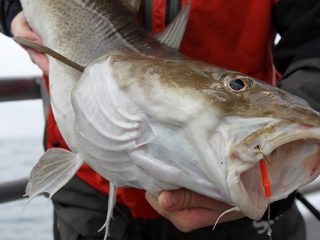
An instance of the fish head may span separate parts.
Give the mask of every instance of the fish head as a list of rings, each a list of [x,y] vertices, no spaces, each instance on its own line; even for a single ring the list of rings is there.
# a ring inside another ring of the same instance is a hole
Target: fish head
[[[246,216],[253,219],[258,219],[262,217],[269,203],[287,197],[290,193],[312,181],[320,174],[320,114],[312,109],[305,101],[282,90],[237,72],[227,70],[190,59],[166,59],[148,56],[115,52],[104,56],[90,66],[99,66],[91,72],[110,72],[101,76],[109,76],[116,82],[120,92],[130,99],[123,108],[132,115],[143,114],[142,119],[148,119],[151,129],[157,125],[156,135],[164,134],[162,140],[156,144],[176,155],[169,155],[182,158],[182,164],[175,163],[176,159],[169,158],[165,160],[181,173],[180,179],[169,184],[165,178],[166,186],[170,188],[184,187],[239,207]],[[263,158],[267,163],[267,170],[272,194],[270,198],[266,196],[259,164]],[[137,142],[144,142],[146,146],[139,145],[139,149],[146,148],[153,138]],[[168,141],[173,133],[175,141]],[[198,186],[213,186],[207,189]],[[119,95],[115,101],[121,101]],[[167,172],[172,168],[168,165]],[[161,171],[157,167],[155,171]]]
[[[212,145],[217,142],[225,146],[224,150],[220,151],[220,163],[226,163],[226,176],[227,185],[232,201],[243,211],[245,215],[253,219],[258,219],[262,217],[269,203],[285,198],[291,193],[314,180],[320,173],[320,114],[312,109],[307,102],[300,98],[282,90],[237,72],[223,71],[209,88],[203,91],[214,99],[215,107],[219,107],[221,114],[221,120],[211,137]],[[264,160],[267,164],[267,172],[272,196],[266,196],[262,178],[262,171],[260,167],[260,160]]]
[[[182,93],[171,101],[176,108],[169,114],[161,114],[162,121],[166,121],[170,118],[180,119],[176,123],[186,126],[187,137],[200,157],[200,165],[203,171],[210,180],[220,186],[222,199],[237,206],[251,219],[260,219],[266,210],[269,203],[286,198],[289,194],[311,182],[320,174],[320,114],[309,106],[306,101],[278,88],[243,74],[189,59],[184,61],[164,61],[158,59],[147,65],[145,69],[152,68],[157,74],[157,78],[165,85],[168,98],[172,90]],[[262,159],[267,162],[267,170],[271,188],[272,196],[268,197],[265,192],[260,165]],[[184,103],[180,104],[179,98],[184,99]],[[151,78],[144,78],[146,82]],[[151,95],[156,98],[156,93]]]

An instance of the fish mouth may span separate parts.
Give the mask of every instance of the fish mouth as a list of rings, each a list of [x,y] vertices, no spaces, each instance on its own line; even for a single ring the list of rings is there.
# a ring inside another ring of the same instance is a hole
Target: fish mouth
[[[258,145],[252,146],[252,150],[255,154],[255,160],[250,162],[242,163],[238,163],[237,170],[230,171],[227,179],[232,199],[239,207],[247,217],[254,219],[260,219],[266,210],[269,203],[285,198],[291,193],[314,180],[320,173],[320,128],[300,128],[281,134]],[[267,175],[270,183],[271,197],[266,197],[265,188],[263,184],[261,169],[259,164],[260,160],[265,160],[267,167]]]

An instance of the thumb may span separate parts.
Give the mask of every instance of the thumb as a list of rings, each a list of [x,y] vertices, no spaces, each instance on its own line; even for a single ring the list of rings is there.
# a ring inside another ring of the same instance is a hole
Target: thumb
[[[160,207],[167,210],[179,210],[191,208],[197,208],[197,207],[210,209],[215,210],[227,209],[231,206],[226,203],[213,199],[191,191],[187,189],[177,189],[179,190],[163,191],[159,194],[158,199]]]
[[[49,64],[47,56],[43,54],[33,50],[34,49],[26,49],[29,54],[30,57],[33,62],[34,63],[42,70],[45,75],[48,75],[49,68]]]

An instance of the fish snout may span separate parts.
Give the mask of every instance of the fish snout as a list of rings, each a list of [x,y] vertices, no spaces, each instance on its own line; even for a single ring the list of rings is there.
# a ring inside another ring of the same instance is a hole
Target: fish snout
[[[259,91],[254,94],[248,95],[248,101],[250,106],[246,111],[253,116],[259,115],[262,117],[269,117],[287,120],[293,122],[297,122],[308,125],[316,127],[320,127],[320,113],[311,108],[311,106],[303,99],[297,96],[291,94],[283,90],[265,85],[266,84],[260,84]]]

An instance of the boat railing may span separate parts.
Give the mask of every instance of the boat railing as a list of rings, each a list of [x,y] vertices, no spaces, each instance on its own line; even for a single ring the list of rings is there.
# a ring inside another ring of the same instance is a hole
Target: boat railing
[[[30,77],[25,77],[13,78],[9,77],[5,78],[0,78],[0,102],[16,101],[23,100],[42,99],[43,105],[44,115],[46,116],[48,110],[49,104],[49,96],[48,96],[45,84],[41,76],[32,76]]]
[[[17,200],[23,199],[24,197],[26,186],[27,186],[28,178],[21,178],[21,179],[4,182],[0,183],[0,204],[3,203],[11,202]]]
[[[44,116],[46,116],[48,111],[49,103],[49,97],[43,80],[41,76],[29,76],[27,77],[17,77],[13,78],[9,77],[5,78],[0,78],[0,102],[10,102],[24,100],[41,99],[43,104],[43,108]],[[26,186],[28,181],[27,177],[22,178],[9,181],[0,182],[0,204],[22,199],[25,193]]]

